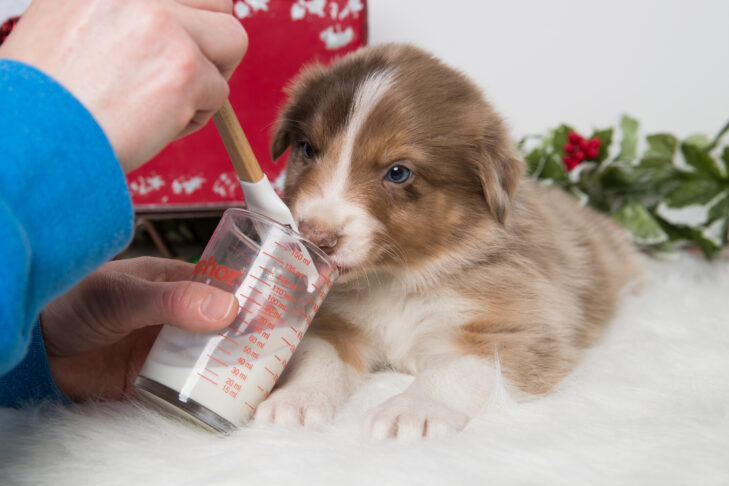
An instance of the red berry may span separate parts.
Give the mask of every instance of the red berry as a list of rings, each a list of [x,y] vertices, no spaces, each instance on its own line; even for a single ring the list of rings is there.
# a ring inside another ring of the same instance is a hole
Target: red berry
[[[573,158],[567,155],[564,155],[562,159],[564,163],[568,166],[573,162]]]
[[[582,139],[579,144],[580,149],[583,151],[587,151],[589,148],[589,144],[587,140],[583,139]]]
[[[582,138],[578,133],[573,131],[574,132],[570,132],[568,136],[569,141],[574,144],[579,143],[580,140],[582,140]]]
[[[577,151],[574,155],[574,160],[578,163],[583,162],[581,161],[585,160],[585,153],[582,151]]]
[[[590,159],[595,159],[598,157],[599,151],[597,148],[591,146],[587,151],[587,158]]]
[[[566,153],[570,153],[574,152],[575,148],[575,145],[569,142],[564,145],[564,149]]]
[[[597,148],[598,150],[601,145],[601,140],[598,138],[591,138],[589,142],[590,147]]]

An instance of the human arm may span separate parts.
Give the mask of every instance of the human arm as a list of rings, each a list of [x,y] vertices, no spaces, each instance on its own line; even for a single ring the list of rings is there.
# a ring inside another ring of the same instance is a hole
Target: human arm
[[[0,187],[0,249],[8,264],[0,277],[0,377],[17,365],[26,351],[40,309],[126,246],[132,234],[132,210],[120,163],[127,171],[135,168],[173,139],[202,125],[227,95],[226,81],[244,53],[247,41],[239,22],[230,16],[231,0],[129,0],[125,2],[84,0],[69,2],[36,0],[0,50],[0,126],[0,144],[3,148]]]
[[[241,60],[247,47],[247,37],[239,21],[232,16],[232,0],[81,0],[59,2],[55,0],[34,0],[0,50],[0,57],[17,60],[33,66],[51,76],[72,93],[93,115],[107,136],[124,170],[128,172],[144,163],[172,140],[200,128],[224,102],[228,94],[227,80]]]

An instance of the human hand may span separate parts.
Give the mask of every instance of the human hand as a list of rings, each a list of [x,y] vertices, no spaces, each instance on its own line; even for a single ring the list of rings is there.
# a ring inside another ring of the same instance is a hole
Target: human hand
[[[41,312],[41,324],[52,375],[59,389],[72,400],[78,401],[91,398],[110,400],[119,399],[132,390],[132,385],[163,323],[191,331],[214,331],[230,324],[238,313],[238,302],[232,294],[202,283],[189,281],[195,266],[181,261],[144,257],[135,259],[114,261],[106,264],[83,280],[66,294],[52,302]]]
[[[247,36],[239,21],[232,16],[232,0],[35,0],[0,49],[0,57],[18,60],[41,69],[66,87],[93,115],[108,137],[124,170],[128,172],[143,164],[174,139],[190,133],[205,125],[227,98],[229,91],[227,81],[247,50]]]

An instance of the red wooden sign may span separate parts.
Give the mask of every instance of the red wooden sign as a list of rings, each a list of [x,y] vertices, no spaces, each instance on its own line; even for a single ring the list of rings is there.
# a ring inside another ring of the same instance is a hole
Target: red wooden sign
[[[270,155],[270,144],[276,118],[285,98],[283,89],[305,64],[312,61],[328,62],[365,44],[367,37],[366,0],[236,0],[235,13],[247,30],[250,44],[245,58],[230,81],[230,99],[262,168],[274,185],[280,187],[284,161],[274,164]],[[204,207],[242,204],[243,195],[220,137],[212,122],[195,134],[173,143],[149,163],[127,176],[135,208],[144,210]]]

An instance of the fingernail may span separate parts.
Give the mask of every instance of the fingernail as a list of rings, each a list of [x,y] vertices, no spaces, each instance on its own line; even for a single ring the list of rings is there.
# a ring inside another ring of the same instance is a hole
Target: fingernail
[[[233,295],[222,291],[217,291],[215,292],[211,292],[204,301],[201,309],[203,314],[208,318],[214,320],[219,320],[225,317],[230,311],[234,304],[235,298]]]

